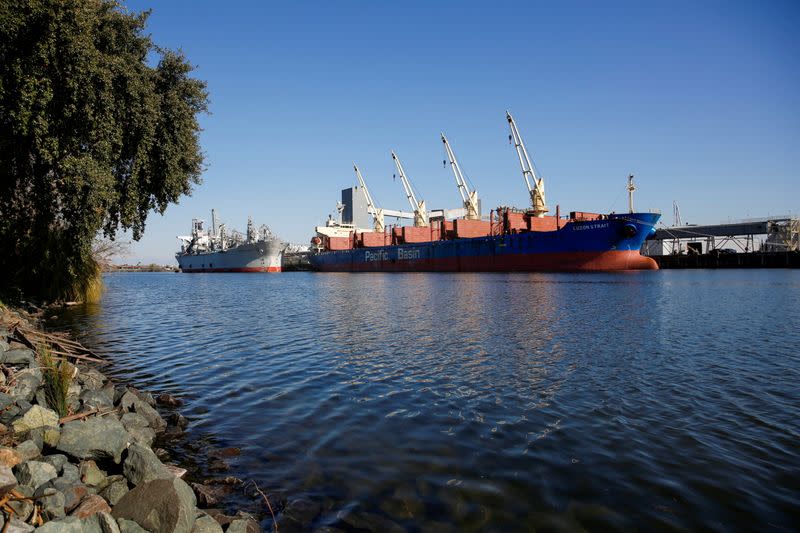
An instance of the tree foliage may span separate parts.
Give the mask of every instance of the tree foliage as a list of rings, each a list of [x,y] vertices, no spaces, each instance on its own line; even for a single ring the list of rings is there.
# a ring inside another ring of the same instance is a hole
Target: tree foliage
[[[47,298],[81,298],[99,271],[91,253],[92,240],[101,232],[112,240],[119,229],[130,230],[137,241],[142,235],[149,212],[161,213],[199,182],[204,160],[199,144],[199,113],[207,111],[206,83],[191,77],[192,67],[182,53],[157,47],[144,32],[149,12],[131,13],[111,0],[0,0],[0,263],[5,285],[18,287],[24,294]]]

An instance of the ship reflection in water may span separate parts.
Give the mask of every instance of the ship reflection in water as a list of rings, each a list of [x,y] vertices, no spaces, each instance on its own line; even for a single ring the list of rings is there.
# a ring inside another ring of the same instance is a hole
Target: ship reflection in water
[[[117,371],[150,388],[182,394],[192,436],[243,449],[228,474],[255,480],[269,492],[285,491],[290,505],[280,516],[282,532],[330,527],[348,531],[519,531],[550,527],[591,530],[677,528],[737,529],[788,528],[798,507],[797,407],[800,403],[800,274],[795,271],[666,271],[617,274],[298,274],[280,276],[119,274],[106,276],[108,289],[99,308],[67,310],[62,322],[91,333],[87,341],[112,356]]]

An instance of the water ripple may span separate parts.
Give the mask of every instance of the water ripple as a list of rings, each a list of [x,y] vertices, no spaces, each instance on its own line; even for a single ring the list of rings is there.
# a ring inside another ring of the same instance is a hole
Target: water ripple
[[[118,274],[106,276],[108,290],[101,304],[67,310],[53,324],[71,328],[114,361],[113,373],[151,389],[169,391],[185,399],[191,434],[244,449],[233,465],[235,475],[256,479],[260,486],[318,500],[323,508],[312,526],[384,531],[395,525],[413,531],[571,529],[790,529],[800,507],[800,429],[797,414],[800,403],[800,274],[792,271],[666,272],[580,275],[535,274],[233,275]]]

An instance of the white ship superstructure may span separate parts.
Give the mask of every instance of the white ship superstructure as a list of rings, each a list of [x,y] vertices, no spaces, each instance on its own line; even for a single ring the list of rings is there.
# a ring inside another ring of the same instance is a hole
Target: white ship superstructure
[[[191,235],[177,237],[181,242],[181,250],[175,255],[182,272],[280,272],[282,255],[285,245],[265,224],[256,229],[248,217],[247,231],[245,235],[235,231],[227,231],[225,224],[217,224],[215,211],[212,209],[212,226],[211,231],[204,229],[204,220],[193,219]]]

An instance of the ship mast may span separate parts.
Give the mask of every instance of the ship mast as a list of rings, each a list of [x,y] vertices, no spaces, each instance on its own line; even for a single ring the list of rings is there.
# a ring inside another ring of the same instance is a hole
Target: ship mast
[[[633,182],[634,176],[629,174],[627,189],[628,193],[629,213],[634,213],[634,207],[633,194],[636,188]]]
[[[382,234],[385,230],[384,217],[383,209],[377,208],[374,202],[357,165],[353,164],[358,181],[364,192],[367,202],[368,212],[374,216],[374,231]]]
[[[507,118],[511,131],[511,138],[514,143],[518,156],[523,175],[530,195],[534,216],[538,217],[542,217],[549,211],[546,206],[544,184],[543,177],[537,176],[536,172],[513,117],[507,112]]]
[[[424,200],[420,201],[417,201],[416,197],[406,176],[401,163],[393,150],[391,154],[397,168],[398,173],[406,194],[408,200],[414,212],[414,227],[428,227],[428,216]]]
[[[467,186],[466,181],[452,149],[445,135],[441,132],[441,139],[444,145],[455,179],[457,187],[462,198],[463,205],[466,210],[466,214],[465,218],[469,220],[479,220],[480,216],[478,208],[478,197],[477,190],[470,192]]]

